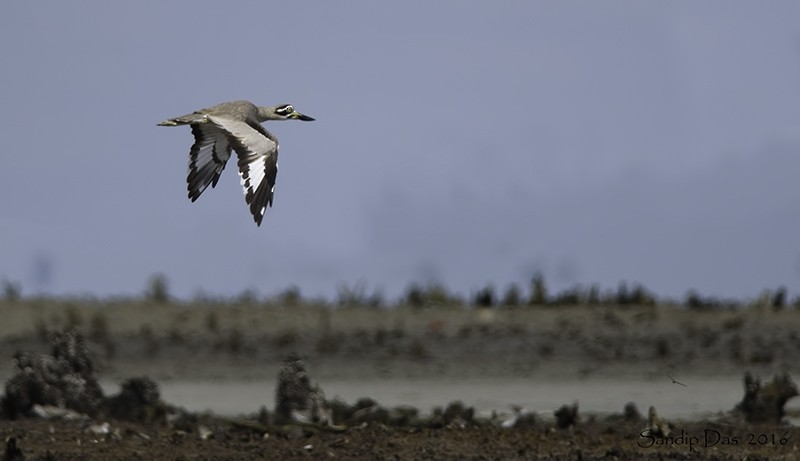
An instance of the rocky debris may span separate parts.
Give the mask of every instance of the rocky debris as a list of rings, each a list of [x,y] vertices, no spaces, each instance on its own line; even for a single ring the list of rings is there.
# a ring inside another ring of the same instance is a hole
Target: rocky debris
[[[318,384],[312,382],[306,370],[303,362],[297,355],[291,354],[285,358],[279,373],[276,394],[275,422],[279,424],[294,423],[333,424],[332,411],[325,399],[324,393]]]
[[[21,449],[17,445],[17,438],[12,436],[6,439],[6,444],[2,461],[24,461],[25,457]]]
[[[384,407],[371,398],[361,398],[355,404],[351,405],[337,399],[330,402],[335,421],[344,426],[358,426],[366,424],[378,424],[393,427],[428,428],[455,427],[466,427],[481,424],[488,424],[488,421],[481,420],[476,416],[474,407],[465,406],[462,401],[454,401],[443,407],[435,407],[430,415],[426,417],[420,416],[419,410],[410,406]]]
[[[577,424],[579,419],[578,410],[578,403],[576,402],[571,405],[564,405],[555,411],[556,423],[560,429],[565,429]]]
[[[92,435],[103,436],[109,435],[113,433],[113,429],[111,425],[107,422],[96,424],[91,424],[86,427],[85,432],[92,434]]]
[[[642,436],[663,437],[667,437],[670,433],[670,428],[669,424],[658,417],[656,410],[654,406],[650,406],[648,412],[648,425],[642,432]]]
[[[82,420],[87,418],[87,415],[78,412],[67,408],[60,407],[49,405],[44,405],[34,404],[29,413],[31,415],[43,419],[66,420]]]
[[[207,440],[211,438],[213,438],[214,434],[212,430],[208,427],[204,425],[199,425],[197,428],[197,433],[200,440]]]
[[[355,404],[351,405],[339,400],[332,401],[331,405],[335,421],[346,426],[354,426],[366,423],[378,423],[386,425],[390,424],[390,419],[389,410],[381,405],[372,398],[361,398]]]
[[[742,400],[736,407],[745,417],[748,422],[755,423],[779,423],[785,414],[784,407],[787,401],[798,394],[798,388],[787,372],[775,376],[771,382],[762,386],[759,378],[753,376],[749,371],[744,374],[744,386],[745,394]]]
[[[158,385],[148,377],[129,378],[122,383],[120,393],[105,399],[94,373],[94,366],[89,356],[83,336],[76,329],[54,332],[49,336],[52,346],[50,354],[36,354],[18,351],[15,355],[16,374],[7,381],[4,395],[0,402],[0,415],[12,419],[22,416],[31,416],[47,419],[84,419],[104,414],[122,420],[149,423],[165,423],[170,407],[161,400]]]
[[[639,421],[643,419],[643,418],[636,405],[634,402],[628,402],[624,407],[623,414],[623,418],[627,421]]]
[[[4,415],[11,419],[30,413],[34,405],[51,406],[71,409],[81,413],[92,415],[96,414],[103,400],[103,394],[95,376],[92,362],[89,357],[83,336],[75,329],[50,333],[50,340],[52,345],[51,354],[35,354],[17,351],[14,358],[16,373],[6,384],[4,397],[0,406]]]
[[[473,407],[466,406],[460,401],[453,401],[446,406],[444,410],[438,407],[434,408],[430,423],[434,427],[448,427],[452,426],[457,427],[464,427],[474,425],[475,421],[475,411]]]
[[[135,377],[123,381],[120,393],[108,398],[105,403],[105,409],[110,416],[122,420],[149,423],[165,424],[169,407],[160,399],[160,393],[157,383],[148,377]]]
[[[491,418],[496,424],[503,428],[531,428],[537,426],[539,423],[538,418],[536,414],[518,405],[511,405],[512,413],[510,416],[498,417],[495,415]]]

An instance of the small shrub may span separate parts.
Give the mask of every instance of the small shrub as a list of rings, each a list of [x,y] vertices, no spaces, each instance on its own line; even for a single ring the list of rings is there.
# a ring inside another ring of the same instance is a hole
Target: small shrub
[[[597,305],[601,303],[600,296],[600,292],[599,288],[596,284],[590,285],[587,295],[587,299],[586,303],[590,305]]]
[[[371,295],[367,298],[367,306],[374,308],[379,308],[385,306],[385,298],[382,290],[376,288]]]
[[[657,299],[655,295],[649,290],[640,284],[635,284],[631,292],[629,301],[631,304],[643,306],[655,306],[657,303]]]
[[[424,298],[424,293],[422,288],[419,284],[411,283],[406,289],[404,297],[404,303],[413,307],[422,307],[425,301]]]
[[[533,277],[531,281],[531,296],[529,300],[529,305],[546,305],[548,301],[548,292],[544,277],[541,272],[537,272]]]
[[[256,291],[252,289],[246,289],[237,296],[234,302],[239,305],[252,305],[258,303],[258,297]]]
[[[565,306],[566,305],[579,305],[584,303],[583,289],[580,285],[576,285],[571,288],[566,289],[555,295],[551,301],[550,304]]]
[[[495,299],[495,295],[494,288],[491,284],[489,284],[476,292],[473,298],[473,304],[480,307],[492,307],[496,303]]]
[[[618,286],[616,296],[616,304],[621,305],[625,305],[630,304],[631,298],[628,292],[627,284],[625,281],[621,281]]]
[[[295,285],[291,285],[280,293],[277,297],[279,303],[286,306],[294,306],[298,305],[302,303],[303,299],[300,288]]]
[[[700,295],[696,290],[690,290],[687,292],[686,299],[684,303],[688,308],[693,309],[702,309],[708,307],[703,299]]]
[[[145,294],[145,300],[159,304],[163,304],[168,302],[170,298],[167,279],[163,274],[155,274],[150,278]]]
[[[512,307],[517,306],[521,304],[522,296],[521,291],[519,287],[516,283],[511,283],[506,289],[503,295],[501,302],[502,305]]]
[[[450,293],[445,286],[439,283],[431,283],[424,287],[417,283],[412,283],[407,286],[404,296],[401,299],[401,303],[419,308],[422,307],[439,306],[453,304],[459,304],[461,301]]]
[[[340,306],[364,306],[369,305],[368,297],[366,293],[366,284],[362,281],[358,281],[351,286],[346,283],[340,283],[337,288],[337,304]]]
[[[22,293],[21,285],[18,283],[12,282],[8,280],[3,280],[3,300],[10,302],[14,302],[18,301],[21,297],[21,291]]]
[[[775,292],[772,297],[772,302],[771,302],[773,310],[777,311],[784,310],[786,303],[787,291],[785,287],[781,286]]]

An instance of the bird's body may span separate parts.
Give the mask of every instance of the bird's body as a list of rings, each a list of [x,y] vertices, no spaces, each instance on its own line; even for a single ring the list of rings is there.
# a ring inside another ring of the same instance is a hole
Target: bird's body
[[[315,120],[298,112],[289,104],[267,107],[259,107],[247,101],[240,100],[224,103],[160,122],[158,126],[171,126],[190,125],[196,142],[191,146],[187,181],[189,198],[194,202],[210,184],[214,188],[233,150],[237,153],[239,173],[246,200],[256,224],[260,226],[267,207],[272,205],[275,181],[277,173],[278,139],[260,124],[269,120],[282,120],[295,119],[309,121]]]

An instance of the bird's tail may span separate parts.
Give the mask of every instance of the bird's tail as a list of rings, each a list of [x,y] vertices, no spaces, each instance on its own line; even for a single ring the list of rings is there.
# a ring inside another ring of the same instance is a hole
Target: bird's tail
[[[165,120],[157,124],[159,126],[176,126],[199,123],[207,122],[205,115],[193,113]]]

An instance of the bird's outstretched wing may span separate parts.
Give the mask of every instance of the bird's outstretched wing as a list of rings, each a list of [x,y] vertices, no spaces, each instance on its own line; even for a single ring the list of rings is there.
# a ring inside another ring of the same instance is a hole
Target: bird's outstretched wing
[[[215,125],[210,123],[199,123],[190,125],[195,138],[195,142],[190,149],[190,154],[187,178],[188,190],[188,196],[193,203],[209,185],[215,187],[222,171],[231,154],[231,149],[226,132]]]
[[[258,124],[254,126],[242,121],[208,115],[208,120],[227,134],[228,141],[237,154],[240,179],[244,192],[246,201],[257,225],[261,224],[266,208],[272,205],[274,188],[277,172],[278,143],[268,137],[266,130]]]

